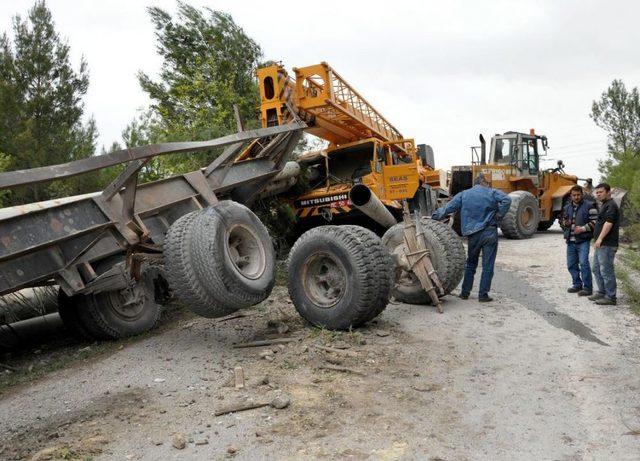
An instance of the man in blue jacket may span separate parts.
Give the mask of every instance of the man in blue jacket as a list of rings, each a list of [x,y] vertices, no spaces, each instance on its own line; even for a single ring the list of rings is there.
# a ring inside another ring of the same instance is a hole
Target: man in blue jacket
[[[439,220],[460,210],[462,234],[468,238],[468,254],[460,296],[463,299],[468,299],[472,288],[480,254],[482,251],[482,272],[479,289],[479,302],[486,302],[493,301],[489,295],[498,245],[498,234],[497,230],[498,222],[508,212],[512,199],[499,190],[492,189],[481,172],[474,182],[474,187],[459,193],[444,207],[437,210],[433,213],[432,218]]]
[[[595,202],[584,198],[582,186],[576,185],[570,189],[570,202],[564,207],[560,222],[564,231],[564,237],[567,244],[567,266],[572,278],[572,285],[567,291],[571,293],[575,293],[579,296],[592,296],[592,275],[589,261],[590,241],[592,237],[598,212]]]

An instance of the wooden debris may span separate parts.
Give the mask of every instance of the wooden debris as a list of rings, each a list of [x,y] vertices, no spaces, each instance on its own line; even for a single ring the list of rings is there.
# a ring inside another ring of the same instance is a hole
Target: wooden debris
[[[250,316],[251,315],[246,313],[240,312],[216,319],[216,323],[219,323],[235,319],[242,318]]]
[[[234,368],[234,376],[235,388],[238,389],[243,389],[245,386],[245,381],[243,368],[239,366],[238,366]]]
[[[320,345],[312,345],[312,347],[327,352],[335,353],[336,354],[351,357],[358,357],[358,356],[357,352],[349,350],[343,349],[339,349],[337,348]]]
[[[243,403],[231,405],[219,409],[214,412],[214,416],[219,416],[230,413],[249,410],[264,407],[269,406],[269,402],[257,402],[253,403]]]
[[[259,347],[272,345],[277,344],[284,344],[297,341],[297,338],[275,338],[277,339],[262,340],[243,343],[237,344],[232,347],[235,348],[242,348]]]
[[[277,396],[268,402],[255,402],[234,404],[229,406],[218,409],[214,413],[215,416],[219,416],[230,413],[241,411],[243,411],[270,406],[277,409],[283,409],[289,406],[290,402],[290,397],[285,394]]]
[[[328,370],[341,372],[350,373],[362,376],[366,376],[366,374],[357,370],[350,368],[347,367],[328,364],[323,364],[318,367],[318,368]]]

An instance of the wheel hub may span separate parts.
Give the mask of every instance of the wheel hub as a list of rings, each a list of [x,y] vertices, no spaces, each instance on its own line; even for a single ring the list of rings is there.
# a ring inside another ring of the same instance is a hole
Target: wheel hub
[[[324,308],[330,308],[336,305],[342,298],[345,292],[346,286],[346,272],[342,264],[331,255],[324,253],[318,253],[308,258],[304,265],[303,274],[303,286],[307,296],[317,305]]]
[[[236,225],[229,230],[226,241],[226,249],[230,259],[237,271],[246,278],[253,279],[259,278],[263,273],[266,267],[266,257],[265,252],[258,237],[248,227],[241,225]]]

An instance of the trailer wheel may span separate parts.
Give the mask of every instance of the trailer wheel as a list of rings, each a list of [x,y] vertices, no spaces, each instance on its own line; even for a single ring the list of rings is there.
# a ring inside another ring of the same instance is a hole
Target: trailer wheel
[[[125,289],[108,291],[92,294],[77,296],[76,307],[79,320],[92,338],[105,340],[113,340],[137,335],[150,330],[156,326],[162,311],[162,307],[156,299],[156,281],[157,271],[143,271],[139,282],[132,281],[129,287]]]
[[[370,231],[360,226],[345,225],[343,226],[323,226],[306,231],[295,243],[288,258],[288,284],[289,294],[298,313],[313,325],[334,330],[342,330],[360,326],[380,314],[388,303],[393,277],[393,263],[380,238]]]
[[[465,260],[465,250],[461,239],[451,227],[444,223],[428,218],[422,218],[420,221],[432,262],[444,290],[443,296],[450,293],[460,282],[463,276]],[[395,274],[395,283],[391,293],[397,301],[413,304],[431,304],[431,299],[422,287],[418,278],[412,273],[397,266]],[[403,224],[399,223],[388,230],[383,237],[383,242],[389,252],[396,258],[403,259],[405,246]]]
[[[505,237],[512,239],[523,239],[531,237],[537,231],[540,220],[540,213],[538,201],[530,192],[524,191],[514,191],[509,194],[512,200],[509,210],[503,218],[500,224],[501,229]]]
[[[275,283],[275,252],[267,230],[257,217],[246,206],[230,201],[222,201],[218,205],[183,216],[170,227],[165,240],[165,267],[170,286],[191,311],[205,317],[217,317],[259,303],[268,297]]]

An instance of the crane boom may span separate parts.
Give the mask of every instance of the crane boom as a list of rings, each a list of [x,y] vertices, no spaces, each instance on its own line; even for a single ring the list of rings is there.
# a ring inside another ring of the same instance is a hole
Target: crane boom
[[[280,125],[293,115],[292,110],[309,125],[308,132],[328,141],[334,146],[369,138],[376,138],[386,142],[400,141],[404,138],[397,129],[389,122],[362,96],[339,75],[331,66],[324,62],[319,64],[293,69],[295,79],[290,77],[282,65],[275,64],[259,69],[257,73],[259,81],[261,101],[261,121],[263,127]]]

